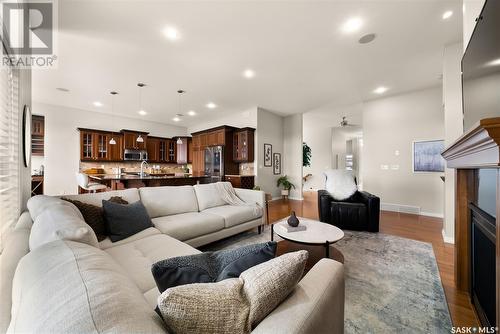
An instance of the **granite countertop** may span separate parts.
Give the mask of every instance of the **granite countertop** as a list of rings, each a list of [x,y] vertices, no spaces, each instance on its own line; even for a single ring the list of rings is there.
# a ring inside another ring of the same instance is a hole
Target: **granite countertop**
[[[99,181],[111,180],[146,180],[169,179],[180,179],[205,178],[210,176],[194,176],[190,174],[184,175],[160,175],[148,174],[142,177],[138,175],[130,174],[93,174],[88,177]]]
[[[239,174],[237,175],[227,174],[224,176],[231,177],[254,177],[254,175]]]

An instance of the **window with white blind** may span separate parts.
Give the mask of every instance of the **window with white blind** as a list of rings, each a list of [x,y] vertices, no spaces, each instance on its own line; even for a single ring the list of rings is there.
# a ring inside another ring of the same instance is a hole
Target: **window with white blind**
[[[20,131],[18,103],[18,78],[17,71],[3,65],[0,69],[0,253],[3,248],[3,240],[6,230],[15,223],[19,216],[20,212],[20,168],[19,161]]]

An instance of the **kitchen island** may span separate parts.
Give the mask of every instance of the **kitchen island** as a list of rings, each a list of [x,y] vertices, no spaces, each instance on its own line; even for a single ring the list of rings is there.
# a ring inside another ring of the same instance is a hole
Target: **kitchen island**
[[[143,176],[135,174],[89,174],[88,176],[92,181],[107,185],[112,190],[117,190],[131,188],[166,186],[173,186],[190,185],[210,183],[210,177],[202,175],[200,176],[194,176],[190,174],[178,175],[163,175],[147,174]]]

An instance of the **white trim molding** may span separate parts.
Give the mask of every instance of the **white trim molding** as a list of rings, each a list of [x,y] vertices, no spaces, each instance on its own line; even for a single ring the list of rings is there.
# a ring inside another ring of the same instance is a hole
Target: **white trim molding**
[[[454,238],[446,235],[445,231],[443,228],[442,233],[443,241],[446,243],[450,244],[454,244],[455,242]]]
[[[401,213],[413,214],[417,215],[433,217],[438,218],[444,218],[444,214],[442,213],[437,213],[421,211],[421,208],[417,206],[389,203],[381,203],[380,208],[384,211],[389,211]]]

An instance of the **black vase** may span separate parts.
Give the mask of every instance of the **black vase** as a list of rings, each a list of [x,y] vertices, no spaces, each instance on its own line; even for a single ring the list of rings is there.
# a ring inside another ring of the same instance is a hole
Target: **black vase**
[[[297,227],[299,225],[299,221],[297,217],[296,216],[295,211],[292,211],[290,216],[287,221],[289,225],[293,227]]]

